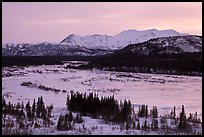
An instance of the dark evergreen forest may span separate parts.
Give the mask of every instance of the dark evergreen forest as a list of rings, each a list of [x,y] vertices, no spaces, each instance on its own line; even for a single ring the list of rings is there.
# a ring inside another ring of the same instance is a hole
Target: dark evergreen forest
[[[202,52],[198,52],[200,53],[192,53],[172,54],[165,54],[145,55],[140,55],[128,53],[118,54],[116,53],[109,56],[98,58],[92,61],[87,65],[81,66],[81,68],[97,68],[102,70],[119,71],[131,72],[148,73],[156,73],[171,74],[192,75],[202,75]]]

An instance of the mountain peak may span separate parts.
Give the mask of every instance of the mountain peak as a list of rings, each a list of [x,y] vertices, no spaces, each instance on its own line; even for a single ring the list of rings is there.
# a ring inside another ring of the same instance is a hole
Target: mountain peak
[[[76,36],[76,34],[72,34],[74,33],[71,34],[67,36],[70,37]]]
[[[114,36],[125,35],[130,34],[134,34],[140,32],[138,30],[130,29],[128,30],[126,30],[119,33]]]
[[[152,29],[148,29],[145,31],[159,31],[159,30],[154,28]]]
[[[120,33],[127,32],[127,33],[130,32],[137,32],[139,31],[134,29],[130,29],[128,30],[123,31]]]
[[[70,35],[61,41],[61,43],[71,43],[75,45],[78,45],[82,47],[97,49],[120,49],[130,44],[134,44],[144,42],[151,39],[156,38],[163,37],[176,36],[180,36],[184,35],[172,29],[166,30],[158,30],[154,28],[152,29],[144,30],[140,30],[130,29],[123,31],[113,36],[111,36],[96,34],[90,35],[80,36],[73,34]]]

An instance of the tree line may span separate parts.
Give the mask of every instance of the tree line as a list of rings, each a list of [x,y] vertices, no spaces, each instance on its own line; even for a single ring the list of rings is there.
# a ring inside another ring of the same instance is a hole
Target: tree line
[[[92,61],[87,65],[82,65],[79,67],[83,69],[92,68],[97,68],[101,70],[106,69],[104,70],[117,71],[131,72],[146,73],[159,73],[170,74],[191,75],[201,75],[202,71],[202,52],[197,52],[199,53],[191,53],[171,54],[166,54],[146,55],[139,55],[131,53],[116,53],[108,56],[104,56],[99,58]]]

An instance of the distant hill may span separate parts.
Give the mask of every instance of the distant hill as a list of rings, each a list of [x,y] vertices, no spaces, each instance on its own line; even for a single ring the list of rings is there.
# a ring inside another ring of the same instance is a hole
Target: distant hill
[[[202,37],[200,36],[188,35],[190,36],[177,36],[161,38],[152,39],[146,42],[135,44],[131,44],[124,48],[120,50],[114,52],[113,54],[102,57],[92,61],[86,66],[81,66],[81,68],[96,68],[105,70],[124,71],[136,72],[157,73],[173,74],[196,75],[202,75]]]

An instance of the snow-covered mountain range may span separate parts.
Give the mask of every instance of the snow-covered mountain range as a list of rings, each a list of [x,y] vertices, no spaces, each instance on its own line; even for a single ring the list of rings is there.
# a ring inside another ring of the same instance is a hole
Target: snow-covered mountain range
[[[145,42],[141,43],[133,44],[129,45],[122,49],[117,52],[118,53],[134,54],[141,55],[147,55],[152,54],[150,55],[157,54],[161,54],[166,53],[164,54],[175,53],[182,53],[186,52],[190,53],[195,52],[202,52],[202,37],[200,36],[192,35],[188,35],[186,36],[174,36],[166,37],[151,39]]]
[[[102,35],[96,34],[92,35],[80,36],[73,34],[72,34],[68,36],[60,42],[58,43],[46,43],[48,42],[40,43],[24,43],[14,44],[12,43],[2,44],[2,56],[71,56],[75,55],[84,56],[91,56],[108,54],[113,53],[113,51],[121,49],[131,44],[135,44],[140,43],[147,41],[151,39],[160,38],[163,43],[167,43],[167,44],[162,46],[166,46],[168,45],[168,40],[170,39],[165,39],[165,37],[176,36],[188,36],[188,34],[186,34],[180,33],[174,30],[162,30],[150,29],[148,30],[141,31],[135,30],[130,30],[124,31],[116,35],[112,36]],[[186,52],[197,52],[200,48],[196,49],[191,46],[192,43],[186,42],[186,40],[178,40],[174,42],[180,41],[178,42],[182,43],[178,46],[181,47]],[[171,43],[171,44],[174,43],[173,39]]]
[[[3,45],[2,50],[2,56],[91,56],[108,54],[114,52],[111,50],[105,50],[97,49],[99,50],[93,49],[89,49],[85,47],[77,45],[70,44],[64,43],[47,43],[46,42],[42,43],[34,44],[30,43],[12,44],[11,43]]]
[[[181,36],[186,35],[188,34],[183,34],[171,29],[172,30],[164,30],[150,29],[148,30],[139,31],[137,30],[130,30],[124,31],[118,34],[113,36],[101,35],[97,34],[91,35],[81,36],[73,34],[70,35],[61,41],[61,43],[68,43],[77,45],[82,46],[93,49],[121,49],[130,44],[132,44],[144,42],[150,39],[161,37],[176,36]]]

